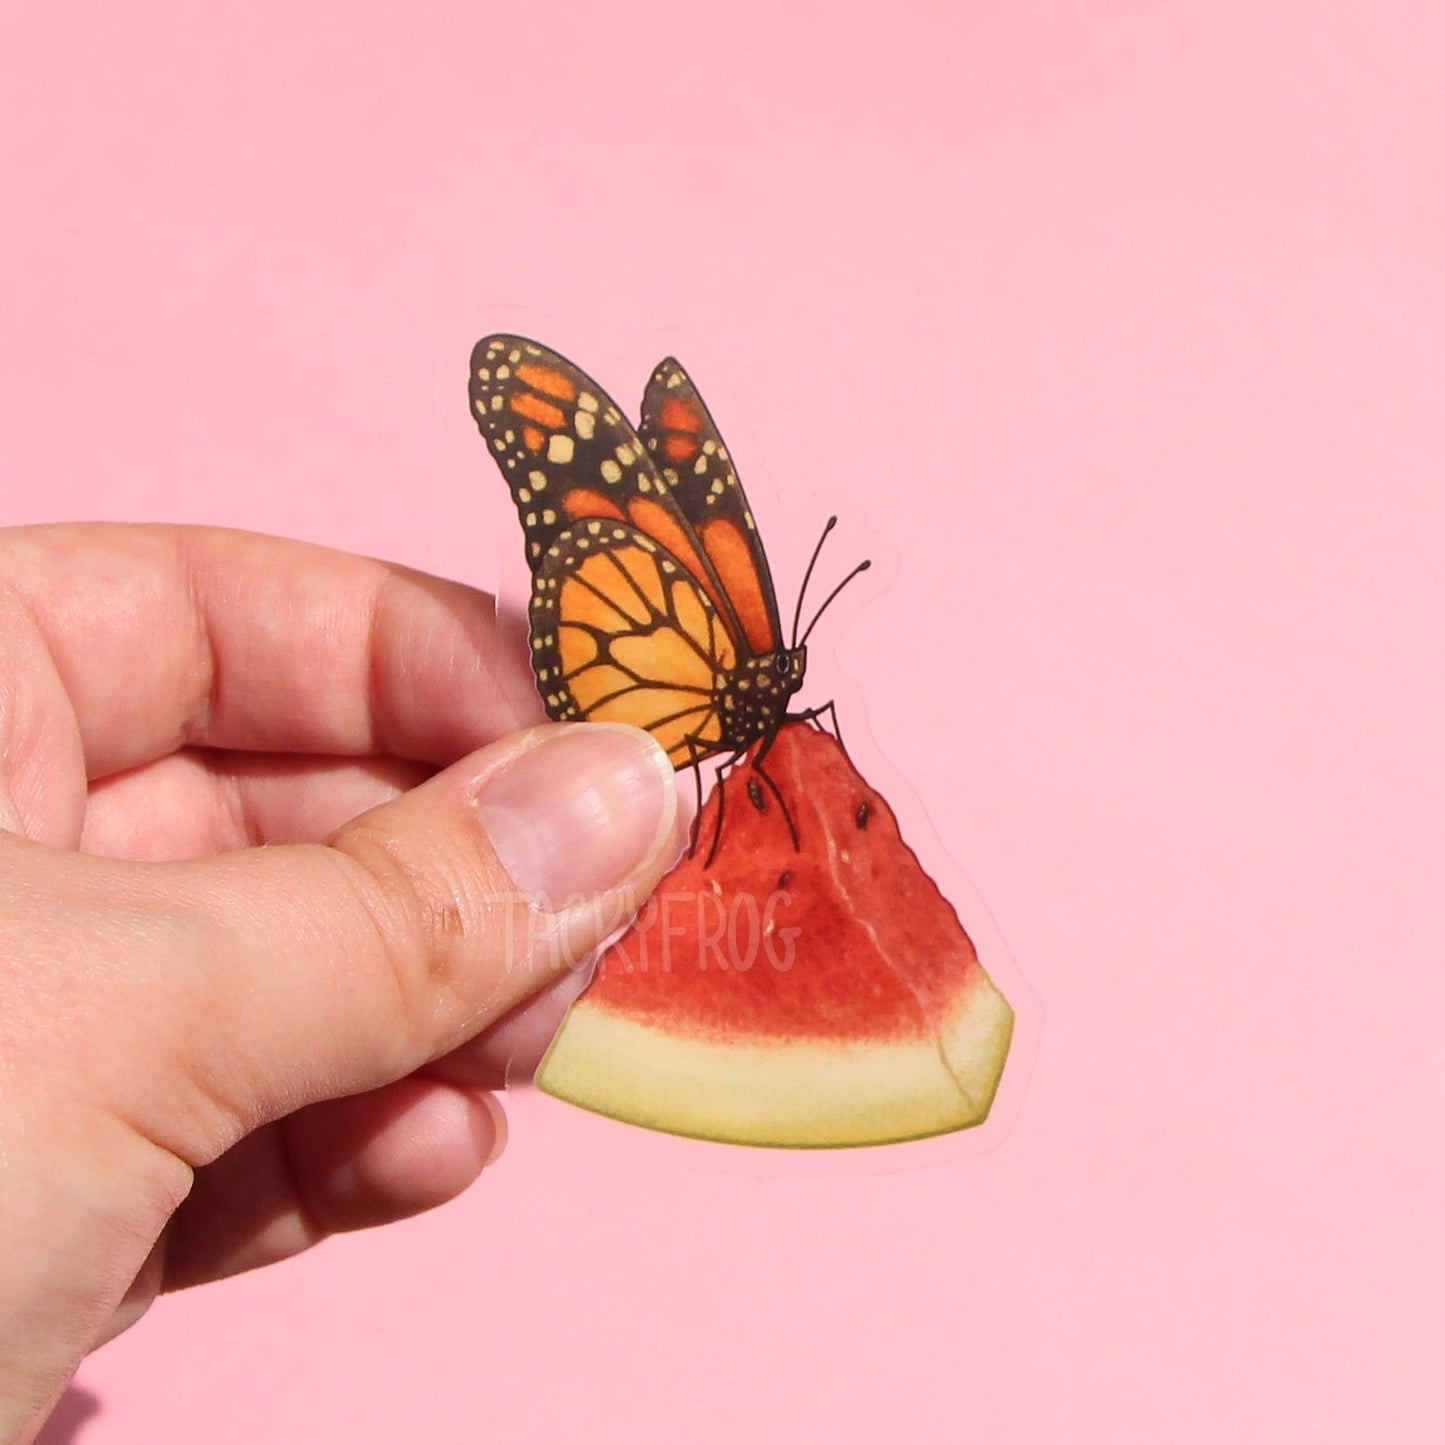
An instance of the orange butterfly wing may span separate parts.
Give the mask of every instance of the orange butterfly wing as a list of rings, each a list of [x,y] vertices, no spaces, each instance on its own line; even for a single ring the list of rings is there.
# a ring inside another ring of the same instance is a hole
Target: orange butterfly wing
[[[549,714],[558,720],[581,719],[630,723],[648,729],[679,768],[724,748],[726,739],[727,681],[737,663],[737,649],[703,588],[672,554],[629,523],[590,518],[559,535],[544,554],[537,572],[530,609],[532,662]]]
[[[510,486],[526,536],[528,562],[534,572],[556,538],[584,518],[625,521],[666,548],[699,583],[740,644],[747,645],[746,635],[715,569],[685,512],[681,509],[641,439],[612,399],[587,375],[556,352],[519,336],[495,335],[478,342],[473,352],[469,387],[474,416]]]
[[[802,676],[803,651],[782,650],[772,585],[751,513],[713,422],[677,362],[663,362],[646,391],[640,434],[595,381],[554,351],[518,336],[497,335],[479,341],[472,357],[470,392],[474,416],[508,482],[522,522],[533,583],[530,609],[532,666],[551,718],[625,721],[649,729],[679,768],[718,753],[736,753],[777,726]]]
[[[753,515],[717,427],[688,375],[674,358],[666,358],[655,370],[644,395],[639,433],[680,510],[690,522],[738,620],[749,649],[757,656],[783,647],[773,583]]]

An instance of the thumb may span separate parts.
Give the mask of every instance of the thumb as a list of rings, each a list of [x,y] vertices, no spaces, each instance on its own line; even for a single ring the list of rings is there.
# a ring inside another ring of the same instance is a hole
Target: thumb
[[[193,1166],[211,1160],[248,1130],[308,1103],[379,1087],[452,1049],[589,955],[637,911],[677,853],[679,833],[676,785],[667,757],[649,735],[631,727],[575,724],[538,727],[468,757],[415,789],[343,826],[326,845],[257,848],[193,863],[121,866],[144,878],[158,922],[144,957],[107,974],[106,987],[88,1004],[106,1020],[107,1051],[91,1050],[86,1066],[92,1080],[108,1058],[128,1117],[150,1137]],[[141,1054],[114,1048],[121,1020],[136,1020]]]

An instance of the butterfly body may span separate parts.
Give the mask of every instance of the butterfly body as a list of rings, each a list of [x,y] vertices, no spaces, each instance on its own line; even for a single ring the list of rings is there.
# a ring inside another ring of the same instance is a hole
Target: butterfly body
[[[592,379],[554,351],[517,336],[491,336],[478,343],[472,358],[470,390],[474,416],[515,497],[533,579],[529,614],[533,668],[548,716],[556,720],[606,720],[632,723],[650,730],[679,768],[712,756],[737,754],[777,731],[806,671],[806,648],[784,644],[771,577],[751,511],[718,431],[686,373],[670,357],[656,368],[645,392],[638,429]]]

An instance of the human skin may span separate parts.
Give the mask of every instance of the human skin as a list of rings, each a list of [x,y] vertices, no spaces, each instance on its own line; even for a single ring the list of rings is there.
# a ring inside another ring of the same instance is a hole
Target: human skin
[[[588,955],[639,907],[678,852],[681,832],[671,768],[646,733],[619,727],[541,725],[525,662],[499,646],[490,597],[452,583],[300,543],[212,529],[78,525],[0,531],[0,1442],[30,1441],[85,1353],[139,1318],[156,1294],[290,1257],[332,1233],[400,1219],[456,1196],[501,1151],[506,1125],[494,1092],[510,1068],[532,1067],[581,980]]]

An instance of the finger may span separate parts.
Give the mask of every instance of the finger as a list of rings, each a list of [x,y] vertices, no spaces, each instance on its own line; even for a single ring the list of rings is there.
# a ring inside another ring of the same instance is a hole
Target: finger
[[[463,1086],[498,1091],[531,1081],[571,1005],[589,983],[592,971],[590,965],[569,969],[539,993],[521,1003],[488,1029],[427,1066],[425,1074]]]
[[[425,765],[390,759],[354,760],[312,756],[292,757],[199,749],[187,749],[103,780],[91,786],[80,843],[82,850],[104,857],[157,861],[198,858],[251,845],[321,841],[347,821],[419,784],[435,770]]]
[[[94,786],[82,847],[101,856],[160,860],[193,858],[255,844],[307,841],[328,836],[345,820],[395,796],[422,779],[420,766],[383,760],[361,763],[327,759],[277,759],[262,755],[187,750]],[[428,1074],[463,1085],[492,1091],[530,1081],[571,1005],[591,980],[591,960],[584,966],[572,968],[472,1040],[427,1067]],[[691,825],[692,797],[680,790],[678,828],[684,834]]]
[[[362,764],[330,759],[281,759],[257,755],[188,750],[96,785],[82,846],[102,856],[161,860],[200,857],[253,844],[307,841],[328,836],[345,820],[394,797],[419,780],[420,766],[380,760]],[[570,969],[476,1037],[427,1067],[427,1074],[475,1089],[500,1090],[531,1080],[571,1005],[585,988],[593,972],[590,959],[585,965]],[[691,796],[679,792],[679,832],[686,832],[691,820]]]
[[[190,1195],[173,1218],[167,1234],[163,1288],[176,1289],[273,1263],[301,1252],[330,1234],[374,1226],[414,1215],[455,1198],[500,1154],[506,1139],[505,1117],[498,1101],[488,1094],[414,1077],[350,1098],[317,1104],[253,1134],[198,1173]]]
[[[674,773],[656,742],[637,729],[588,724],[545,726],[484,750],[340,829],[329,845],[252,849],[198,862],[136,865],[94,859],[12,842],[9,876],[21,893],[21,917],[43,916],[81,962],[49,971],[42,981],[57,1023],[29,1045],[32,1067],[43,1067],[77,1082],[148,1141],[193,1167],[210,1161],[248,1131],[309,1103],[381,1087],[460,1045],[585,957],[636,911],[679,849]],[[54,903],[22,896],[48,883]],[[44,865],[39,883],[27,872],[39,854]]]
[[[349,755],[388,754],[438,765],[541,718],[524,657],[499,644],[492,598],[482,593],[388,564],[291,541],[220,529],[89,525],[14,529],[0,541],[0,572],[23,600],[45,643],[74,711],[89,777],[101,777],[163,756],[184,745]]]

